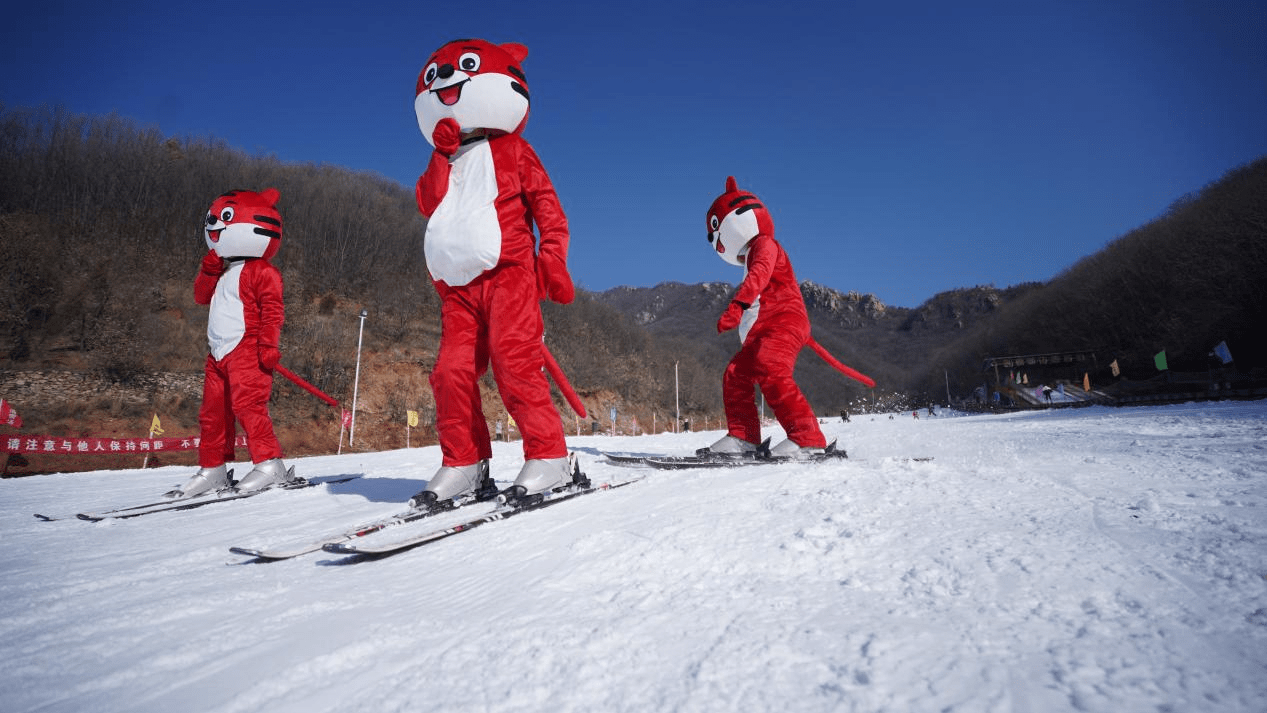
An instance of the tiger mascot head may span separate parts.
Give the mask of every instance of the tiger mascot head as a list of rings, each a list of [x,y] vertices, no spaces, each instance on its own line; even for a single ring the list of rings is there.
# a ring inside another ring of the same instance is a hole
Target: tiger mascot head
[[[208,247],[224,259],[258,257],[269,259],[278,252],[282,236],[282,218],[275,206],[280,194],[273,187],[259,193],[243,190],[230,191],[217,198],[209,209],[205,219],[204,232]]]
[[[516,43],[494,44],[480,39],[464,39],[450,42],[442,46],[430,57],[418,78],[414,105],[420,130],[430,143],[436,124],[443,118],[450,117],[457,121],[463,133],[483,129],[496,133],[519,133],[526,123],[529,111],[529,95],[525,76],[519,65],[529,52],[525,46]]]
[[[707,238],[718,255],[727,262],[736,265],[744,265],[749,242],[758,235],[764,233],[772,236],[774,231],[771,217],[761,201],[754,194],[738,189],[735,177],[727,177],[725,191],[711,205],[707,214]]]

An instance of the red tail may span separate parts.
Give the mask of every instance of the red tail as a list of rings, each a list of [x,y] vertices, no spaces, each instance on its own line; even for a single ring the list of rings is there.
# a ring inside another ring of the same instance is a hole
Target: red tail
[[[275,370],[302,388],[308,391],[328,404],[333,407],[339,408],[339,402],[318,389],[314,386],[281,365],[277,363]]]
[[[823,347],[811,337],[808,343],[811,348],[825,361],[830,365],[845,375],[862,383],[869,387],[875,387],[875,381],[869,377],[840,362]]]
[[[571,386],[562,370],[553,356],[543,343],[542,350],[546,369],[575,412],[582,418],[588,418],[586,408]]]

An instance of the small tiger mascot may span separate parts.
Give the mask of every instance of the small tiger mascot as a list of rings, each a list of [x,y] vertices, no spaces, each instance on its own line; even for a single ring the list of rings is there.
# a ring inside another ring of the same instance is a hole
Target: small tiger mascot
[[[210,206],[202,228],[208,249],[194,284],[195,302],[209,306],[207,334],[209,347],[204,373],[203,400],[200,411],[199,471],[182,487],[167,493],[173,497],[188,497],[233,485],[240,491],[257,490],[294,479],[293,468],[288,470],[282,460],[282,451],[267,408],[273,381],[273,370],[280,360],[279,343],[284,317],[283,284],[280,272],[270,261],[279,249],[282,237],[282,218],[276,206],[280,193],[271,187],[260,193],[240,189],[220,195]],[[235,484],[226,463],[234,459],[235,421],[242,423],[254,468]]]

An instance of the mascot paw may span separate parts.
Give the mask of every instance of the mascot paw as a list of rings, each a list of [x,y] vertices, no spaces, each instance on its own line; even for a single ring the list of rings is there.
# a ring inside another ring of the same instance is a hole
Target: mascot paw
[[[717,332],[723,333],[737,327],[741,320],[742,314],[746,307],[737,301],[732,301],[727,309],[719,319],[717,325]]]
[[[260,345],[258,353],[261,366],[266,370],[271,371],[276,368],[280,360],[280,353],[277,347],[265,345]]]
[[[213,250],[209,250],[201,262],[201,272],[206,275],[212,277],[220,277],[225,271],[223,259]]]
[[[460,148],[461,138],[461,129],[459,123],[454,119],[447,117],[440,120],[434,128],[432,138],[435,150],[445,156],[451,156]]]
[[[537,270],[538,292],[539,299],[548,299],[559,304],[570,304],[575,298],[575,287],[564,263],[548,253],[538,255]]]

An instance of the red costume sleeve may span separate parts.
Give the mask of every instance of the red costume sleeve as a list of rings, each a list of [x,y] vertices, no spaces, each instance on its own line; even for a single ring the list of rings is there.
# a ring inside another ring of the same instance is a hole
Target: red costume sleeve
[[[531,146],[524,142],[519,157],[519,171],[522,189],[540,236],[539,252],[548,252],[558,257],[561,261],[566,262],[569,240],[569,232],[566,218],[551,180]]]
[[[732,299],[750,307],[766,288],[769,284],[778,260],[780,247],[769,234],[759,234],[749,244],[745,262],[746,268],[746,275]]]
[[[536,270],[540,297],[545,297],[563,304],[571,303],[574,296],[574,287],[566,266],[570,235],[566,218],[552,182],[531,146],[523,141],[518,163],[518,169],[525,200],[528,206],[539,233]]]
[[[252,261],[255,265],[248,264],[249,270],[244,269],[241,291],[242,300],[247,313],[246,317],[249,336],[253,326],[257,344],[276,347],[280,344],[280,335],[284,320],[283,284],[280,272],[276,267],[264,260]]]
[[[214,294],[218,281],[224,271],[222,259],[213,251],[209,251],[204,257],[194,284],[194,295],[196,304],[203,305],[209,305]]]
[[[427,170],[420,177],[416,186],[416,198],[419,210],[425,216],[429,218],[435,211],[447,192],[451,167],[448,158],[437,151],[433,151]]]

